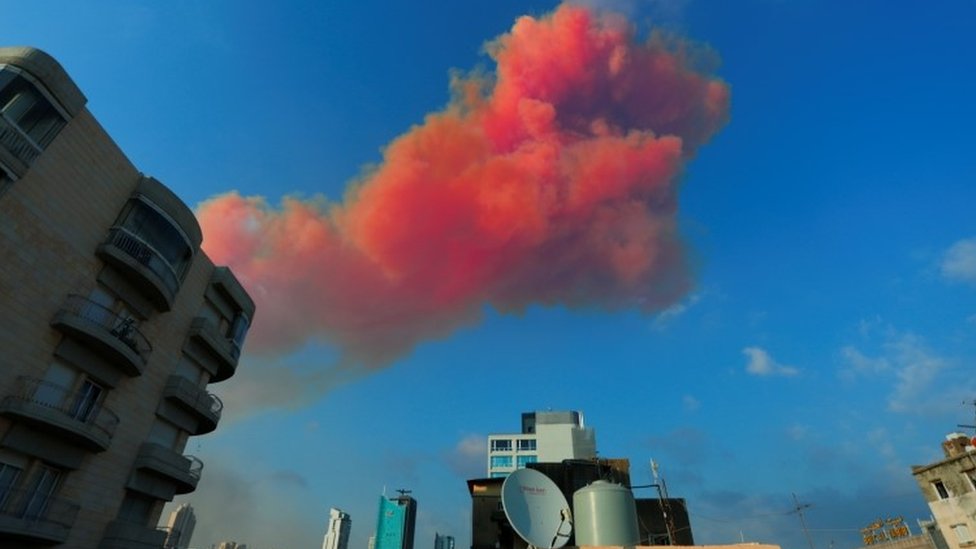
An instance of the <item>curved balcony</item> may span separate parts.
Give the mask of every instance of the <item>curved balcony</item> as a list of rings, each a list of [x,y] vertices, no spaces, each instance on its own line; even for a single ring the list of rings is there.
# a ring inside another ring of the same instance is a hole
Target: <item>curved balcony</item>
[[[122,317],[113,311],[82,296],[72,294],[68,296],[64,305],[52,321],[52,325],[64,333],[80,340],[100,354],[130,377],[141,375],[152,349],[148,340],[138,329],[134,319]]]
[[[198,423],[198,428],[194,435],[209,433],[215,430],[221,416],[223,404],[218,397],[202,389],[185,377],[175,374],[168,379],[164,392],[164,396],[172,400],[177,404],[195,416]]]
[[[32,543],[56,544],[65,542],[77,516],[79,505],[70,501],[38,492],[19,489],[7,489],[0,493],[0,539],[17,539]]]
[[[69,441],[90,451],[101,452],[108,448],[119,422],[119,417],[112,411],[100,405],[88,394],[80,392],[72,392],[61,386],[38,379],[23,377],[17,379],[17,392],[5,396],[0,403],[0,413],[31,425],[37,429],[46,431],[59,438]]]
[[[32,164],[42,151],[41,147],[34,143],[18,126],[7,119],[4,115],[0,114],[0,144],[23,163],[28,166]]]
[[[158,549],[165,546],[169,535],[169,529],[164,527],[151,527],[118,519],[109,523],[105,531],[102,541],[99,545],[99,549]]]
[[[196,457],[182,454],[164,446],[155,443],[147,442],[141,446],[135,462],[135,468],[145,470],[167,479],[174,485],[176,494],[184,494],[194,491],[200,478],[203,466],[202,462]]]
[[[179,277],[167,260],[154,248],[137,235],[120,226],[110,228],[107,239],[96,249],[99,257],[119,270],[161,311],[170,311],[180,284]]]
[[[217,327],[208,319],[204,317],[197,317],[191,323],[189,335],[205,347],[216,363],[216,371],[210,381],[215,382],[223,381],[234,375],[237,365],[240,352],[238,347],[229,339],[220,333]]]

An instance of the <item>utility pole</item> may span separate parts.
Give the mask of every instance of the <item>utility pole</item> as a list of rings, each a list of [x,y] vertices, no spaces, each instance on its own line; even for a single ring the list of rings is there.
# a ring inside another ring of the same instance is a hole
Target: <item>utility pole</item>
[[[810,549],[814,549],[813,542],[803,516],[803,509],[811,507],[811,504],[800,504],[795,493],[792,493],[793,500],[795,506],[793,512],[797,513],[803,530],[808,542]]]
[[[658,470],[658,464],[652,459],[650,464],[654,482],[653,486],[657,488],[659,496],[659,503],[665,523],[669,545],[675,546],[675,534],[676,528],[673,520],[668,493],[663,477],[659,479]]]

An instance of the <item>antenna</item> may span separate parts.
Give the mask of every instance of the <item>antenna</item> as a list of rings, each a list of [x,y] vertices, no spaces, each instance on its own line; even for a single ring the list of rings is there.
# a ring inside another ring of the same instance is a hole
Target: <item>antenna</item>
[[[659,497],[659,503],[665,523],[665,525],[668,541],[668,545],[675,545],[675,535],[676,528],[674,523],[670,505],[670,500],[663,477],[659,477],[659,464],[651,458],[650,465],[654,483],[651,485],[657,489]]]
[[[501,498],[504,513],[515,532],[531,546],[541,549],[554,549],[564,546],[568,541],[572,528],[572,514],[568,502],[556,484],[544,474],[533,469],[519,469],[508,476],[502,485]]]
[[[976,399],[970,401],[964,401],[963,404],[968,404],[974,406],[974,419],[976,419]],[[971,425],[963,424],[957,424],[957,427],[964,428],[972,429],[976,430],[976,424]]]
[[[404,496],[408,495],[412,493],[412,490],[400,489],[396,489],[395,491],[400,494],[401,497]]]
[[[811,507],[811,504],[800,504],[795,493],[792,493],[795,507],[792,512],[796,512],[798,516],[805,535],[807,539],[810,549],[814,549],[814,546],[803,516],[802,510]]]

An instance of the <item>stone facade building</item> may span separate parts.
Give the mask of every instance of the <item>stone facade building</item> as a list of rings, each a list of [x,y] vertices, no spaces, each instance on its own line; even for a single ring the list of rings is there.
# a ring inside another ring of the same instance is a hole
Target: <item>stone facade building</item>
[[[967,548],[976,546],[976,448],[973,444],[976,440],[958,432],[948,435],[942,445],[945,458],[940,461],[926,465],[912,466],[912,473],[927,502],[947,546],[951,549]]]
[[[200,248],[203,236],[192,211],[164,185],[136,169],[86,108],[86,99],[59,64],[47,54],[32,48],[0,48],[0,307],[4,323],[0,335],[0,547],[38,546],[126,548],[161,547],[167,533],[156,529],[164,502],[195,489],[203,466],[198,459],[183,454],[188,438],[215,430],[221,414],[222,403],[206,390],[209,383],[225,380],[235,373],[243,340],[254,313],[254,303],[228,268],[215,266]]]

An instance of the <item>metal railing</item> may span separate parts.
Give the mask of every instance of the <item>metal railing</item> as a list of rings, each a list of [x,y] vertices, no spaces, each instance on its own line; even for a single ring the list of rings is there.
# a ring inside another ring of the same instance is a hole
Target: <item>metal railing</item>
[[[182,399],[195,407],[206,410],[218,420],[221,416],[223,404],[219,397],[200,388],[190,380],[178,374],[174,374],[170,379],[171,390]]]
[[[42,525],[49,525],[69,529],[73,526],[79,509],[79,505],[65,499],[42,493],[37,491],[21,489],[6,489],[0,491],[0,516],[4,516],[22,520],[28,523]]]
[[[0,143],[19,159],[28,165],[32,164],[43,150],[37,145],[14,123],[9,120],[0,112]]]
[[[120,226],[110,228],[106,243],[116,247],[143,265],[160,278],[172,295],[178,291],[180,283],[176,272],[166,259],[154,248],[137,235]]]
[[[201,477],[204,464],[200,459],[192,455],[184,455],[183,457],[189,461],[189,467],[187,472],[190,476],[198,481]]]
[[[62,310],[81,317],[105,330],[112,336],[116,338],[137,354],[145,362],[152,350],[151,344],[144,334],[138,329],[136,319],[123,317],[106,307],[77,294],[70,294],[66,300]]]
[[[4,402],[13,404],[18,402],[41,406],[64,415],[68,419],[77,423],[110,439],[113,437],[120,420],[116,413],[92,400],[90,394],[81,391],[73,392],[62,386],[39,379],[21,376],[17,378],[17,392],[4,397]]]

